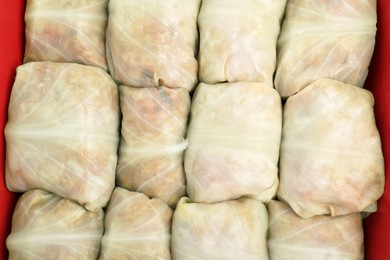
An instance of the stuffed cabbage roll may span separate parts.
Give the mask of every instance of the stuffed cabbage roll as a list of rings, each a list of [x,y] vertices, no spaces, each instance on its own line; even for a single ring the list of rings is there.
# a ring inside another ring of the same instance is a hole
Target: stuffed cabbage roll
[[[308,260],[346,259],[353,260],[364,259],[364,251],[362,219],[359,213],[354,213],[347,215],[335,217],[325,216],[315,216],[311,218],[304,219],[295,214],[293,210],[285,203],[278,201],[272,201],[268,203],[269,221],[269,228],[268,232],[269,236],[268,243],[269,255],[271,259]]]
[[[285,104],[280,161],[280,184],[277,197],[289,203],[296,213],[302,217],[310,217],[316,215],[329,214],[333,216],[342,215],[362,211],[376,201],[384,192],[384,164],[380,137],[376,126],[373,109],[374,101],[372,94],[366,90],[331,79],[319,79],[297,94],[289,98]]]
[[[104,215],[101,209],[95,212],[90,212],[78,204],[45,191],[36,189],[28,191],[19,198],[14,211],[12,221],[12,227],[10,235],[7,237],[6,244],[9,251],[9,260],[34,259],[56,260],[65,259],[96,259],[99,253],[100,243],[103,233],[103,225]]]
[[[268,259],[267,242],[268,214],[266,208],[263,203],[255,199],[247,198],[241,198],[237,200],[226,201],[212,204],[194,203],[184,196],[179,202],[173,216],[172,227],[171,248],[172,258],[177,260],[210,259],[222,259],[227,260],[248,259]]]
[[[171,259],[170,248],[170,233],[173,210],[159,199],[157,198],[150,199],[142,193],[132,192],[122,188],[117,187],[114,191],[106,210],[105,225],[105,232],[102,241],[102,247],[100,255],[100,260],[117,259]]]
[[[213,85],[200,83],[196,90],[191,107],[191,118],[187,133],[188,147],[184,156],[184,162],[187,184],[187,194],[193,201],[211,203],[246,196],[255,197],[266,202],[275,196],[278,185],[278,162],[282,123],[282,115],[281,100],[276,90],[264,84],[258,83],[224,83]]]
[[[322,77],[331,78],[357,86],[362,87],[366,79],[375,44],[376,26],[377,17],[376,12],[376,0],[334,1],[312,1],[290,0],[287,5],[285,16],[278,41],[278,59],[275,80],[275,87],[283,97],[288,97],[301,90],[315,80]]]
[[[26,42],[25,47],[24,62],[37,61],[72,62],[88,65],[97,66],[108,70],[105,53],[105,33],[108,17],[107,10],[108,0],[70,0],[66,1],[50,0],[28,0],[25,12],[25,36]]]
[[[142,192],[151,197],[157,197],[173,207],[185,192],[185,176],[183,166],[183,152],[187,146],[186,140],[184,140],[190,108],[190,97],[188,91],[182,88],[172,89],[164,87],[156,88],[140,88],[125,86],[120,86],[120,102],[122,114],[122,132],[117,170],[117,185],[131,190]]]
[[[279,33],[281,19],[285,11],[286,0],[271,1],[267,0],[246,0],[242,1],[228,0],[203,0],[199,14],[198,21],[200,36],[199,61],[199,77],[200,81],[207,83],[248,81],[265,83],[273,88],[273,78],[276,62],[276,44]]]
[[[91,211],[105,206],[108,201],[115,184],[115,171],[117,160],[117,151],[119,140],[119,112],[118,89],[115,83],[105,71],[95,67],[67,63],[33,62],[19,66],[11,94],[8,115],[8,121],[5,128],[6,146],[6,185],[12,191],[23,192],[30,189],[39,188],[55,193],[65,198],[73,200],[83,205]]]
[[[197,48],[198,34],[196,21],[199,10],[200,0],[171,0],[167,1],[137,0],[111,0],[109,4],[109,18],[107,30],[107,59],[111,75],[116,80],[122,84],[137,87],[152,87],[163,86],[175,88],[180,87],[191,90],[197,82],[198,65],[195,57]]]

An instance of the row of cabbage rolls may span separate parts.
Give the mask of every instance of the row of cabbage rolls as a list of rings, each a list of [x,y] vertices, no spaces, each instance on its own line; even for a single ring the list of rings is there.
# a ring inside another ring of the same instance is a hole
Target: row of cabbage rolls
[[[24,63],[18,68],[10,99],[8,120],[5,130],[7,148],[6,165],[6,184],[11,191],[24,192],[17,203],[7,244],[11,259],[335,259],[364,259],[364,250],[361,211],[373,212],[384,187],[384,169],[380,137],[376,127],[372,94],[363,88],[375,43],[376,25],[376,1],[224,0],[172,0],[166,1],[116,0],[72,1],[28,0],[26,8],[26,43]]]

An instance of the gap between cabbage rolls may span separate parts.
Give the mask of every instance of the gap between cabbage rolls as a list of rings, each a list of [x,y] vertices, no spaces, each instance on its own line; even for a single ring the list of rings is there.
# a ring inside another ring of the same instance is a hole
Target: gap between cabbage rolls
[[[199,58],[199,80],[205,83],[236,82],[242,81],[263,83],[273,87],[273,78],[276,62],[276,44],[279,33],[281,20],[285,10],[286,0],[268,1],[270,0],[243,0],[239,1],[231,0],[203,0],[198,18],[198,22],[200,37]]]
[[[198,35],[196,21],[199,10],[200,0],[170,0],[166,1],[142,0],[111,0],[109,4],[109,17],[106,42],[107,60],[112,77],[121,84],[137,87],[151,87],[164,86],[173,88],[182,87],[190,91],[196,86],[198,66],[196,58]]]
[[[341,81],[348,84],[363,87],[368,71],[375,45],[377,15],[376,11],[376,0],[312,1],[290,0],[287,4],[286,12],[277,45],[278,58],[274,84],[282,97],[288,97],[301,90],[317,79],[325,77]]]
[[[190,109],[190,97],[187,90],[180,88],[172,89],[164,87],[156,88],[139,88],[127,86],[120,86],[120,103],[122,114],[122,122],[121,137],[117,170],[117,185],[130,190],[142,192],[151,197],[157,197],[173,207],[185,193],[185,176],[183,166],[183,152],[187,146],[187,142],[184,138],[186,133],[188,117]]]
[[[15,81],[11,93],[8,114],[8,121],[5,128],[6,148],[6,184],[11,191],[22,192],[36,188],[47,190],[68,199],[74,200],[90,210],[95,210],[105,206],[108,201],[115,184],[115,170],[117,162],[117,152],[119,140],[119,101],[118,88],[107,72],[99,68],[69,63],[31,62],[18,67]]]
[[[171,245],[172,258],[176,260],[217,259],[231,260],[244,259],[259,259],[268,260],[267,241],[268,217],[266,208],[263,203],[255,199],[247,198],[243,198],[211,204],[201,203],[194,203],[188,197],[183,197],[179,202],[173,216],[172,226]]]
[[[238,198],[242,196],[255,197],[265,202],[274,197],[278,186],[278,162],[282,123],[282,114],[281,99],[276,90],[264,84],[256,83],[240,82],[242,83],[224,83],[213,85],[208,85],[204,83],[200,83],[195,91],[192,103],[190,121],[187,134],[188,145],[184,157],[184,164],[187,183],[187,194],[193,201],[210,203]]]
[[[364,239],[362,221],[360,214],[356,213],[336,217],[324,216],[316,216],[304,219],[295,214],[293,210],[285,203],[278,201],[270,201],[268,204],[268,211],[269,215],[268,244],[269,255],[271,259],[276,260],[288,259],[291,260],[324,260],[333,259],[364,260]]]
[[[100,257],[101,260],[115,259],[154,259],[167,260],[171,259],[170,246],[170,235],[173,210],[159,199],[155,198],[150,199],[145,195],[141,193],[133,192],[117,187],[114,191],[106,210],[104,235],[102,239],[102,243]]]
[[[363,211],[378,200],[384,191],[384,163],[380,137],[376,126],[373,107],[374,99],[371,93],[367,90],[331,79],[319,79],[297,94],[288,98],[284,108],[284,116],[280,158],[280,183],[277,195],[279,199],[287,202],[299,216],[304,217],[327,214],[334,216]]]
[[[24,59],[25,63],[33,61],[73,62],[88,65],[97,66],[107,70],[108,68],[105,53],[105,34],[108,17],[107,10],[108,4],[108,0],[70,0],[66,1],[52,0],[28,0],[25,12],[25,35],[26,41]]]
[[[16,205],[13,215],[11,232],[7,238],[6,243],[9,253],[9,260],[34,259],[56,260],[67,259],[72,259],[76,260],[85,259],[97,259],[100,248],[100,243],[103,233],[104,212],[100,209],[95,212],[90,212],[78,204],[60,197],[51,193],[38,189],[36,190],[29,190],[20,197]]]

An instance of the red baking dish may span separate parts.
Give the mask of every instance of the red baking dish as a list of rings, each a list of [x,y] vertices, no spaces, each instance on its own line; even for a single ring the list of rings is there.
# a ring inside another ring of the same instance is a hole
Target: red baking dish
[[[0,203],[0,259],[7,259],[7,252],[5,244],[5,240],[10,231],[12,214],[18,195],[8,191],[5,185],[4,172],[5,150],[5,143],[3,131],[7,118],[7,109],[11,88],[13,84],[15,74],[15,70],[18,65],[22,63],[24,44],[24,16],[25,0],[15,0],[11,1],[5,0],[0,0],[0,34],[1,36],[0,45],[0,121],[2,134],[0,140],[0,176],[0,194],[1,198]]]
[[[385,193],[379,201],[377,212],[372,214],[364,220],[365,236],[365,249],[366,255],[365,259],[372,260],[390,259],[390,171],[388,170],[390,165],[390,74],[388,71],[390,67],[390,1],[386,0],[378,0],[378,28],[376,46],[365,87],[373,92],[376,100],[375,110],[376,114],[377,125],[381,135],[387,176],[386,181]],[[10,1],[4,0],[0,0],[0,33],[1,37],[0,46],[0,120],[2,133],[7,119],[7,109],[10,93],[15,75],[15,70],[18,65],[22,63],[24,43],[24,17],[25,0],[16,0]],[[7,253],[5,245],[5,240],[10,231],[12,214],[16,201],[19,195],[8,191],[5,185],[4,174],[5,144],[4,134],[0,139],[0,173],[1,177],[0,184],[0,191],[1,195],[0,206],[0,259],[7,259]]]

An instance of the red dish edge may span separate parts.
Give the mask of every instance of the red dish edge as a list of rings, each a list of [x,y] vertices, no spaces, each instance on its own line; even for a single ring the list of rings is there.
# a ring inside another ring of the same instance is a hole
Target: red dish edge
[[[383,154],[384,154],[386,175],[385,193],[378,202],[378,208],[377,212],[368,217],[364,222],[366,259],[371,260],[377,260],[390,259],[390,167],[390,115],[389,111],[390,107],[390,90],[389,86],[390,78],[390,74],[388,71],[390,67],[390,30],[388,29],[390,25],[390,1],[386,0],[377,0],[378,12],[378,30],[375,50],[369,70],[369,74],[364,87],[368,89],[374,94],[375,100],[375,104],[376,122],[381,135]]]
[[[8,255],[5,244],[5,240],[10,231],[12,214],[18,195],[8,191],[5,185],[4,174],[5,148],[5,141],[3,131],[7,118],[7,109],[11,88],[14,80],[16,67],[22,63],[24,47],[24,18],[25,0],[16,0],[10,1],[4,0],[0,0],[0,34],[2,37],[0,43],[0,121],[2,133],[0,140],[0,194],[1,198],[0,205],[0,259],[7,259]]]
[[[390,30],[386,30],[390,25],[390,1],[384,0],[378,0],[378,29],[376,46],[373,58],[370,67],[370,71],[365,86],[367,89],[371,90],[375,97],[376,101],[375,109],[378,128],[381,134],[385,159],[385,166],[390,165],[390,118],[388,110],[390,107],[390,89],[388,89],[387,82],[390,82],[390,73],[385,72],[390,66]],[[1,128],[3,131],[7,118],[7,108],[10,94],[15,74],[16,67],[22,63],[24,43],[24,16],[25,0],[14,0],[12,1],[0,0],[0,33],[6,41],[4,40],[0,42],[0,120]],[[364,220],[366,260],[375,260],[390,259],[390,176],[386,181],[385,193],[378,202],[378,211]],[[0,142],[0,186],[1,201],[0,204],[0,259],[7,259],[7,251],[5,245],[5,240],[10,231],[12,213],[19,194],[12,193],[8,191],[5,185],[4,174],[5,142],[3,133]],[[389,171],[386,166],[386,173],[389,177]]]

